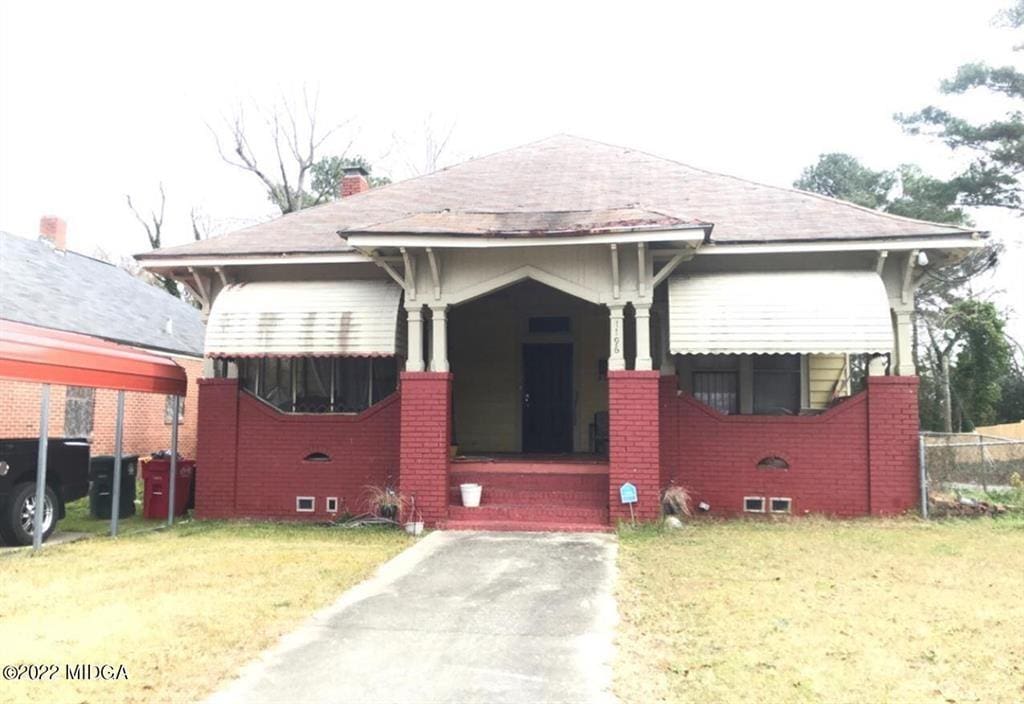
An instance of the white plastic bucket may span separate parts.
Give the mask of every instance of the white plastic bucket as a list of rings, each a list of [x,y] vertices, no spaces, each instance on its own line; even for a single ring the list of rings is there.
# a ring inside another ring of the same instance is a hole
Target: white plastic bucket
[[[415,522],[407,522],[404,527],[406,532],[411,535],[417,536],[423,533],[424,527],[424,522],[420,521]]]
[[[480,505],[482,490],[482,485],[473,483],[460,484],[461,497],[463,506],[468,507],[477,507]]]

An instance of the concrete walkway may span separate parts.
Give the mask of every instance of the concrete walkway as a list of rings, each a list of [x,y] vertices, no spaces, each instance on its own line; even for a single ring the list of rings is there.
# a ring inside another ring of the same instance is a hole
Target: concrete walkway
[[[382,567],[376,577],[354,588],[243,670],[240,677],[207,701],[213,702],[317,702],[486,703],[610,702],[612,641],[616,615],[613,593],[616,544],[614,536],[603,534],[435,532]]]

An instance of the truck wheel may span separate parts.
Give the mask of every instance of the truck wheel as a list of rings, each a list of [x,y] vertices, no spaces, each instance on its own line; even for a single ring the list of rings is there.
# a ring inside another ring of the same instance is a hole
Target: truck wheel
[[[2,534],[16,545],[31,545],[33,541],[33,520],[36,500],[35,483],[24,483],[16,486],[10,495],[0,520],[3,526]],[[50,486],[46,486],[43,517],[43,539],[46,540],[56,528],[57,520],[56,512],[57,496]]]

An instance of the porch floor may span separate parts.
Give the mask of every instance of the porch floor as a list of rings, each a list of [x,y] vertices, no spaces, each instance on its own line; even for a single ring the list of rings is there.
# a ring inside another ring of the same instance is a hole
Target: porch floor
[[[608,466],[606,458],[588,455],[503,455],[489,454],[485,456],[459,457],[452,461],[449,474],[449,509],[445,529],[460,530],[609,531],[608,490]],[[482,484],[483,488],[480,507],[469,508],[462,505],[459,485],[470,482]]]

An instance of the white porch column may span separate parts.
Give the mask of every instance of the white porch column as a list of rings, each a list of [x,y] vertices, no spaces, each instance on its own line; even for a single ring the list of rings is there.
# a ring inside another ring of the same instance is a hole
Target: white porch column
[[[635,371],[645,371],[653,369],[653,361],[651,355],[650,303],[642,304],[634,302],[636,325],[636,350]]]
[[[625,370],[624,343],[624,325],[623,304],[609,304],[610,318],[610,345],[608,365],[609,371]]]
[[[407,309],[408,317],[406,371],[417,372],[424,372],[423,349],[422,312],[420,306]]]
[[[449,365],[447,355],[446,312],[447,305],[431,306],[432,316],[432,329],[431,338],[432,344],[430,369],[434,372],[449,372]]]
[[[902,306],[893,310],[894,342],[895,340],[894,359],[891,367],[896,375],[905,376],[912,376],[916,374],[913,356],[913,308]]]

